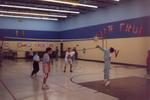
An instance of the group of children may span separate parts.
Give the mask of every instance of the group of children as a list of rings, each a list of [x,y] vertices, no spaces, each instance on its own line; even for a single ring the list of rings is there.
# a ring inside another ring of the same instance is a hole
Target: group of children
[[[99,49],[104,52],[104,78],[105,86],[108,86],[110,83],[109,76],[111,64],[111,53],[114,53],[115,51],[115,49],[113,48],[107,49],[100,47],[102,46],[98,46],[95,48],[99,48]],[[42,87],[42,89],[47,89],[49,88],[47,84],[46,83],[47,80],[51,69],[51,59],[49,55],[52,54],[52,49],[50,48],[46,48],[46,50],[43,56],[43,61],[42,59],[43,64],[42,66],[44,75]],[[66,72],[66,68],[68,64],[70,66],[70,70],[71,74],[73,72],[72,67],[73,67],[72,63],[73,65],[73,61],[75,58],[75,53],[77,53],[73,50],[74,49],[68,48],[65,55],[65,61],[64,72]],[[33,70],[31,74],[32,79],[33,78],[35,77],[37,72],[39,71],[39,64],[40,58],[37,53],[36,53],[33,58]]]
[[[43,56],[42,61],[42,65],[44,76],[42,85],[42,89],[47,89],[49,88],[47,84],[46,83],[47,80],[50,72],[51,70],[52,60],[50,56],[52,53],[52,48],[46,48],[46,50]],[[69,65],[70,67],[70,72],[73,72],[72,67],[73,59],[75,59],[74,56],[75,56],[75,52],[70,49],[72,48],[68,48],[66,52],[65,59],[65,63],[64,72],[66,72],[66,66]],[[33,70],[31,74],[31,77],[34,78],[36,77],[36,75],[39,70],[39,66],[40,58],[38,54],[39,53],[35,53],[35,55],[33,57]]]
[[[95,48],[98,48],[104,52],[104,78],[105,86],[108,86],[110,83],[109,76],[111,64],[111,53],[114,53],[115,51],[115,49],[113,48],[107,49],[100,47],[102,46],[98,46]],[[43,68],[44,77],[43,80],[42,89],[47,89],[49,88],[47,84],[46,83],[47,80],[50,72],[51,66],[51,59],[49,55],[52,53],[52,49],[51,48],[47,48],[43,56],[43,66],[42,64]],[[70,71],[72,74],[73,70],[72,71],[73,64],[73,60],[77,59],[75,57],[77,51],[73,49],[69,48],[68,47],[65,55],[65,61],[64,72],[66,72],[67,64],[70,68]],[[39,70],[39,64],[40,58],[37,53],[36,53],[33,58],[33,70],[31,74],[31,75],[33,79],[36,75],[36,74]]]
[[[43,78],[42,89],[49,89],[48,85],[46,83],[47,80],[51,69],[51,61],[50,54],[52,53],[52,49],[50,48],[46,48],[46,50],[43,56],[42,65],[44,76]],[[34,78],[35,78],[37,73],[39,70],[39,66],[40,58],[38,54],[39,53],[35,53],[35,55],[33,57],[33,70],[31,74],[31,77]]]

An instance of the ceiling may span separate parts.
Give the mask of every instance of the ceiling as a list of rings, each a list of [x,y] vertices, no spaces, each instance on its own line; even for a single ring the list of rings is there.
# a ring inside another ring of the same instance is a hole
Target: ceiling
[[[53,20],[63,20],[67,18],[68,18],[82,14],[95,11],[96,10],[99,8],[103,8],[118,4],[121,3],[113,0],[0,0],[0,17],[13,17],[21,18],[16,16],[23,16],[26,18],[39,18]],[[62,1],[61,3],[55,1]],[[69,4],[71,3],[76,3],[74,4]],[[122,1],[124,0],[119,0]],[[66,3],[68,4],[65,4]]]

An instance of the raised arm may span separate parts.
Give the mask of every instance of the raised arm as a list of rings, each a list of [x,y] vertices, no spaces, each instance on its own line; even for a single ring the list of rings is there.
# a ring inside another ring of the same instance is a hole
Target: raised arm
[[[95,47],[98,48],[102,51],[105,51],[105,49],[98,45]]]

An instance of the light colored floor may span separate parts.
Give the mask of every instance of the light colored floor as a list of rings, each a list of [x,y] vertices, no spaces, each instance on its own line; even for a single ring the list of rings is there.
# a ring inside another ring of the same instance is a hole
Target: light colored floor
[[[4,66],[0,68],[0,100],[118,100],[118,98],[102,93],[98,92],[94,90],[83,87],[77,84],[77,83],[84,82],[88,82],[98,80],[103,80],[103,64],[101,63],[92,62],[84,61],[78,61],[74,66],[73,73],[70,73],[69,70],[65,73],[63,73],[63,69],[64,61],[62,60],[57,61],[59,62],[54,62],[48,82],[49,87],[51,88],[48,90],[43,91],[41,88],[42,79],[43,75],[41,69],[38,75],[38,77],[34,80],[30,78],[30,74],[32,69],[32,62],[25,62],[24,60],[20,60],[16,61],[5,60],[2,65]],[[130,66],[112,65],[111,72],[111,79],[123,77],[127,77],[134,76],[143,77],[147,76],[145,74],[146,72],[144,68],[138,68]]]

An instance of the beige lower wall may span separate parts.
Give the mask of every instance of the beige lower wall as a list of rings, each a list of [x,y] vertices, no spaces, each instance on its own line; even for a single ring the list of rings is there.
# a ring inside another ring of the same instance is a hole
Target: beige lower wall
[[[56,49],[54,48],[60,44],[56,42],[38,42],[24,41],[3,41],[3,49],[6,49],[7,51],[7,49],[15,51],[17,51],[17,57],[25,57],[25,53],[26,51],[30,51],[31,47],[33,51],[46,51],[44,50],[48,47],[52,47],[50,48]]]
[[[113,54],[112,56],[112,61],[114,62],[131,64],[144,65],[146,65],[146,60],[147,52],[150,48],[150,37],[140,37],[138,38],[130,38],[112,39],[108,39],[107,42],[107,47],[113,47],[119,50],[120,51],[118,56],[116,59]],[[58,42],[38,42],[20,41],[4,41],[3,48],[5,49],[9,49],[17,51],[18,55],[18,57],[24,57],[25,55],[25,51],[29,51],[31,47],[33,50],[34,51],[43,51],[47,48],[45,47],[52,47],[54,50],[57,45],[58,47],[60,46]],[[88,48],[95,47],[99,44],[102,45],[102,41],[101,40],[97,42],[96,42],[92,40],[89,40],[85,41],[78,41],[68,42],[64,42],[64,46],[65,50],[67,47],[75,47],[78,49]],[[83,51],[78,51],[79,55],[79,58],[84,59],[95,60],[99,60],[99,61],[103,60],[103,52],[98,49],[93,49],[91,50],[87,50],[86,53],[81,52]],[[105,41],[105,48],[106,46],[106,39]],[[77,46],[78,45],[80,46]]]
[[[113,62],[124,63],[131,64],[142,65],[146,65],[146,58],[148,49],[150,49],[150,37],[139,37],[137,38],[129,38],[113,39],[108,39],[107,42],[107,46],[109,47],[113,47],[119,50],[120,51],[118,56],[116,59],[113,54],[112,56],[112,60]],[[92,40],[87,40],[89,41],[78,41],[68,42],[64,42],[64,48],[71,47],[77,47],[77,49],[80,49],[94,47],[98,44],[102,45],[102,41],[101,40],[97,42],[96,42]],[[89,50],[84,54],[82,51],[78,52],[79,54],[79,58],[83,59],[96,60],[103,60],[103,52],[97,49],[92,49],[94,50]],[[105,47],[106,45],[106,39],[105,41]],[[75,46],[78,45],[80,46]]]

